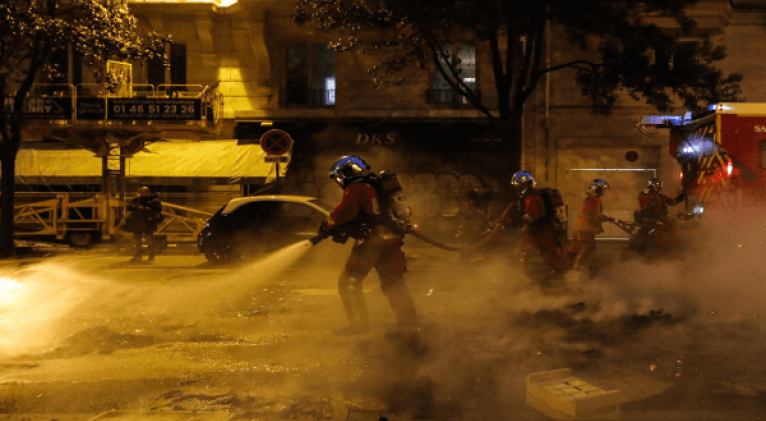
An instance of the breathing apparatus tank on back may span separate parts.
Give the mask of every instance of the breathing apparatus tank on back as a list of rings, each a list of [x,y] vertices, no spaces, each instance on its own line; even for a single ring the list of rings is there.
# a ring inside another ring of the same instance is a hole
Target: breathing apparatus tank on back
[[[411,230],[410,218],[412,214],[411,207],[407,199],[395,173],[389,170],[380,172],[374,180],[372,184],[376,191],[381,209],[381,215],[384,220],[382,224],[397,232],[404,233]]]

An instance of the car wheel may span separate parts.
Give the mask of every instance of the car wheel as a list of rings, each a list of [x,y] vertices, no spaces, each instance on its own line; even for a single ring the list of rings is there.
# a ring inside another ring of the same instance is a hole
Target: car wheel
[[[67,241],[71,246],[84,248],[92,245],[96,242],[98,237],[97,234],[91,231],[69,231],[66,236]]]
[[[241,254],[236,251],[237,247],[226,241],[219,241],[206,248],[204,253],[207,260],[212,263],[225,263],[237,260],[241,257]]]

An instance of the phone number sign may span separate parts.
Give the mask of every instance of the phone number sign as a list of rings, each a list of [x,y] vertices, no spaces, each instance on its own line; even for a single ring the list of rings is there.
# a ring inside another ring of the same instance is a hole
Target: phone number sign
[[[141,98],[109,98],[107,101],[107,119],[112,120],[197,120],[201,119],[202,113],[202,99]]]

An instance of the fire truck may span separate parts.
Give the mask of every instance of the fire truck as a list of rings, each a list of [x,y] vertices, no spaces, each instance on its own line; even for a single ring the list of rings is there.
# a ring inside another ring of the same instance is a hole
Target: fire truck
[[[730,210],[743,207],[766,204],[766,103],[743,103],[718,103],[701,112],[688,112],[683,116],[656,115],[644,116],[641,121],[642,130],[652,126],[670,129],[669,153],[679,162],[683,188],[687,196],[687,212],[702,213],[706,209]]]

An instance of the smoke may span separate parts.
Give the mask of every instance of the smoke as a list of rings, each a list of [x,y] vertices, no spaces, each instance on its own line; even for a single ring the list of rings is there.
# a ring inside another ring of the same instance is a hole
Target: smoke
[[[763,281],[766,265],[763,240],[766,236],[766,215],[756,210],[741,210],[735,214],[728,212],[712,212],[699,221],[678,221],[679,245],[660,253],[653,253],[656,257],[648,261],[637,259],[614,266],[602,276],[605,292],[610,300],[627,303],[643,302],[646,306],[674,312],[714,312],[722,316],[735,317],[750,316],[761,320],[766,299],[766,286]]]
[[[525,278],[515,267],[499,259],[471,266],[458,262],[450,269],[408,277],[424,322],[422,339],[429,351],[421,359],[404,352],[387,363],[385,370],[396,365],[404,369],[378,373],[377,379],[385,380],[379,392],[394,407],[422,411],[425,404],[433,417],[456,417],[460,411],[481,411],[496,415],[515,410],[524,411],[525,375],[569,366],[575,374],[605,389],[619,389],[625,402],[639,401],[664,392],[674,385],[697,385],[679,397],[688,406],[709,404],[704,394],[734,394],[754,396],[766,387],[763,377],[766,367],[756,356],[766,352],[764,308],[766,304],[764,239],[766,235],[766,214],[756,209],[733,212],[711,212],[698,221],[677,221],[678,243],[622,262],[619,247],[600,247],[601,267],[595,278],[566,281],[567,288],[547,289]]]

